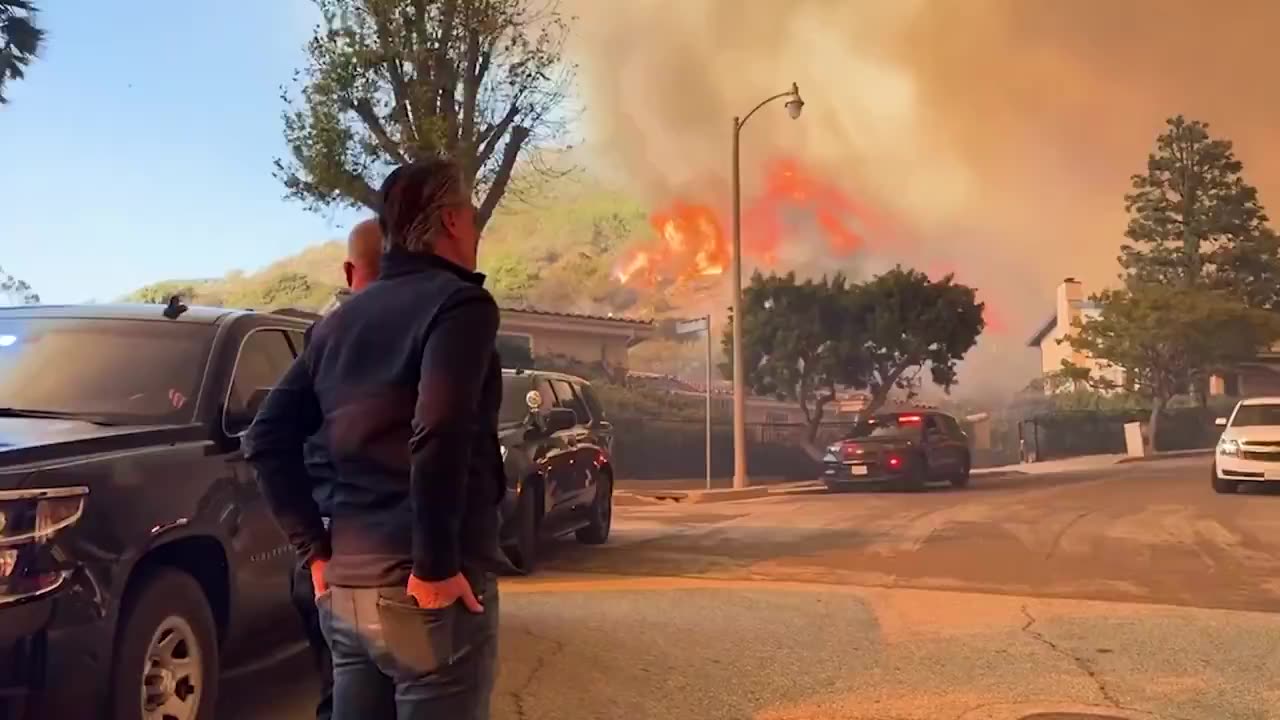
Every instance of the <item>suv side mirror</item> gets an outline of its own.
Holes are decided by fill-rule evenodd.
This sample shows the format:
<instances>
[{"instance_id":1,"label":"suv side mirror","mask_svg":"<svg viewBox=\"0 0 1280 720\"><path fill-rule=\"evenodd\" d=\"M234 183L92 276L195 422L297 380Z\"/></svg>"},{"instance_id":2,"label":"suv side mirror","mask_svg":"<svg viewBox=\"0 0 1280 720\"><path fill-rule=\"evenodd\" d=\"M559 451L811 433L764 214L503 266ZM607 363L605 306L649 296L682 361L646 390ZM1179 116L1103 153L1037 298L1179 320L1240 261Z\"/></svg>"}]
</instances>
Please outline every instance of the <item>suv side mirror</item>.
<instances>
[{"instance_id":1,"label":"suv side mirror","mask_svg":"<svg viewBox=\"0 0 1280 720\"><path fill-rule=\"evenodd\" d=\"M1219 427L1226 427L1228 420L1224 417L1219 417L1215 419L1215 425Z\"/></svg>"},{"instance_id":2,"label":"suv side mirror","mask_svg":"<svg viewBox=\"0 0 1280 720\"><path fill-rule=\"evenodd\" d=\"M573 410L565 408L551 408L547 414L544 423L544 428L547 433L551 434L572 428L577 424L577 418L576 414Z\"/></svg>"}]
</instances>

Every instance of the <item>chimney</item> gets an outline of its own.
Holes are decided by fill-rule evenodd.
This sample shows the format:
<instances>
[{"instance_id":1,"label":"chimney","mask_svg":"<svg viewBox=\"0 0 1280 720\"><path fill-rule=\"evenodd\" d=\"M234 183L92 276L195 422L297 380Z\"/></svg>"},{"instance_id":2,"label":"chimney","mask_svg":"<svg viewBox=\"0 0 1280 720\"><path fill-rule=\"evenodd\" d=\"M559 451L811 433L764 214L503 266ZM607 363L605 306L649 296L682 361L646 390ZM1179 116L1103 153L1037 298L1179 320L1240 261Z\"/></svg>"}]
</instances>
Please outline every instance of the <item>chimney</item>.
<instances>
[{"instance_id":1,"label":"chimney","mask_svg":"<svg viewBox=\"0 0 1280 720\"><path fill-rule=\"evenodd\" d=\"M1053 337L1061 337L1069 333L1072 323L1079 315L1079 304L1084 298L1082 285L1077 279L1067 276L1057 288L1056 307L1056 328Z\"/></svg>"}]
</instances>

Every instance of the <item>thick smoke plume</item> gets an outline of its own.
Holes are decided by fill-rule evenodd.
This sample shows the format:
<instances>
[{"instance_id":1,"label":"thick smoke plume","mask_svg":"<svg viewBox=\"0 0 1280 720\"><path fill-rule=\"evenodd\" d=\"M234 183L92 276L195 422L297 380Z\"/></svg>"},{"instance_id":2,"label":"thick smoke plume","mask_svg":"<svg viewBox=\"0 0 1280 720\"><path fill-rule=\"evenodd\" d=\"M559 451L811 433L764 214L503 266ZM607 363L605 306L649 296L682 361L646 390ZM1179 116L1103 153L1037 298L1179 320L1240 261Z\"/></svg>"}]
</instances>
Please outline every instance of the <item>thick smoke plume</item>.
<instances>
[{"instance_id":1,"label":"thick smoke plume","mask_svg":"<svg viewBox=\"0 0 1280 720\"><path fill-rule=\"evenodd\" d=\"M900 262L931 271L954 270L960 280L977 286L1005 331L986 336L961 376L966 387L1020 385L1036 372L1036 356L1021 346L1052 309L1054 287L1065 275L1081 278L1091 290L1114 282L1125 219L1122 202L1132 173L1140 172L1166 117L1179 112L1211 123L1211 132L1234 140L1247 177L1280 214L1280 155L1272 147L1280 130L1280 93L1276 92L1273 34L1280 25L1280 4L1264 0L1203 3L1142 0L1067 3L1009 0L854 2L847 0L632 0L628 2L569 1L565 7L579 17L571 52L579 64L591 157L656 205L681 196L727 207L731 118L797 81L807 104L801 120L789 120L780 103L758 113L744 131L743 180L747 195L759 190L761 170L773 157L794 157L891 218L901 229L896 250L857 264L864 271Z\"/></svg>"}]
</instances>

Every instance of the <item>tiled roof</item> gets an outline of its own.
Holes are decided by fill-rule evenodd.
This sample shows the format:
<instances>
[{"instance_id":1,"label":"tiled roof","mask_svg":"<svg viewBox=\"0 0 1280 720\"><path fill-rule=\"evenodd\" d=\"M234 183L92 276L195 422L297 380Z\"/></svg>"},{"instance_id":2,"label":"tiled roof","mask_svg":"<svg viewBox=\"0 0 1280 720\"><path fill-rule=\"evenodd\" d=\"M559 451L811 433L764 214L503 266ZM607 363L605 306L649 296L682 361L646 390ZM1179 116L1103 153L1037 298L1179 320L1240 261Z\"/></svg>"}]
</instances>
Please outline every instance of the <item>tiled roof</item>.
<instances>
[{"instance_id":1,"label":"tiled roof","mask_svg":"<svg viewBox=\"0 0 1280 720\"><path fill-rule=\"evenodd\" d=\"M501 312L522 313L550 317L554 317L624 323L644 326L648 327L653 325L653 320L642 320L633 318L587 314L555 312L528 308L522 308L502 307Z\"/></svg>"},{"instance_id":2,"label":"tiled roof","mask_svg":"<svg viewBox=\"0 0 1280 720\"><path fill-rule=\"evenodd\" d=\"M1057 318L1055 313L1041 326L1028 342L1028 347L1039 347L1041 343L1057 326Z\"/></svg>"}]
</instances>

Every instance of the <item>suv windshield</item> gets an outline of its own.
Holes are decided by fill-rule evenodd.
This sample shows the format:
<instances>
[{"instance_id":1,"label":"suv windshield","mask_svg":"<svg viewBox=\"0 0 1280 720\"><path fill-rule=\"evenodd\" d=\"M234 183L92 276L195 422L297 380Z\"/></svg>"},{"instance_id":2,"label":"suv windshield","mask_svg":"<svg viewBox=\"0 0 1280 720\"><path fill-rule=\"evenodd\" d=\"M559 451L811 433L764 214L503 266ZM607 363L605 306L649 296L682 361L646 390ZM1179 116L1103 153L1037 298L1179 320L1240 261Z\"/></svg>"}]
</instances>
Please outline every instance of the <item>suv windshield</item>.
<instances>
[{"instance_id":1,"label":"suv windshield","mask_svg":"<svg viewBox=\"0 0 1280 720\"><path fill-rule=\"evenodd\" d=\"M25 412L81 416L113 423L159 424L191 421L213 331L212 326L192 323L76 318L9 318L0 318L0 407L14 414Z\"/></svg>"},{"instance_id":2,"label":"suv windshield","mask_svg":"<svg viewBox=\"0 0 1280 720\"><path fill-rule=\"evenodd\" d=\"M1234 427L1257 426L1280 426L1280 405L1241 405L1230 423Z\"/></svg>"},{"instance_id":3,"label":"suv windshield","mask_svg":"<svg viewBox=\"0 0 1280 720\"><path fill-rule=\"evenodd\" d=\"M917 414L887 414L875 416L865 421L856 423L846 437L850 439L900 438L918 438L921 432L923 418Z\"/></svg>"}]
</instances>

